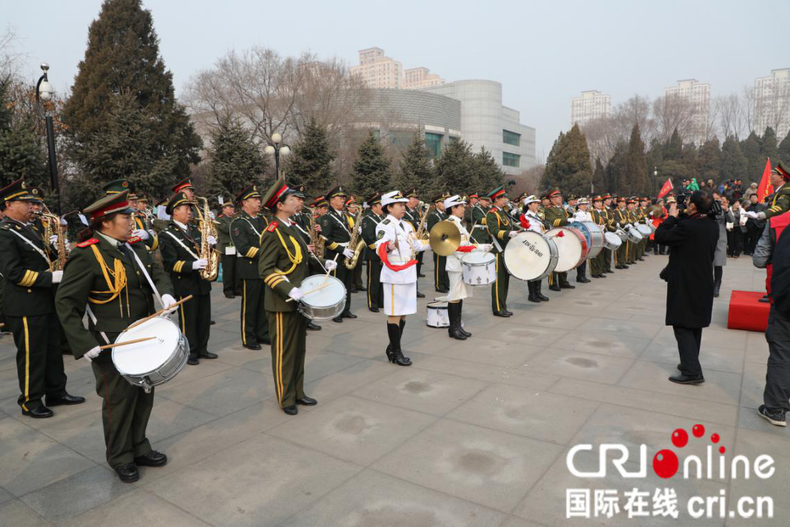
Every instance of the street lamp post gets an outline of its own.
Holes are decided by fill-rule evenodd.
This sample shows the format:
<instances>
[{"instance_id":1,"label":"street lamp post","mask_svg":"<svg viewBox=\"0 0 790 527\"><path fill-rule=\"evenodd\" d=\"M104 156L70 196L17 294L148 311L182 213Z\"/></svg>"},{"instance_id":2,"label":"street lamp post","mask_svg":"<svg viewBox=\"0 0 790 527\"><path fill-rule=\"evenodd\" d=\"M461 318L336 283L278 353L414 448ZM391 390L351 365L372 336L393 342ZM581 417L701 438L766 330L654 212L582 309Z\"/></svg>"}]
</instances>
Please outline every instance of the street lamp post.
<instances>
[{"instance_id":1,"label":"street lamp post","mask_svg":"<svg viewBox=\"0 0 790 527\"><path fill-rule=\"evenodd\" d=\"M61 205L56 153L52 112L46 110L42 102L51 100L55 92L54 88L49 82L47 73L50 66L46 63L42 63L40 66L43 72L37 83L36 90L36 103L38 114L45 119L48 151L49 168L52 188L56 196L57 202L56 211L59 216L61 213Z\"/></svg>"},{"instance_id":2,"label":"street lamp post","mask_svg":"<svg viewBox=\"0 0 790 527\"><path fill-rule=\"evenodd\" d=\"M290 148L287 144L282 144L282 136L278 132L271 135L271 143L264 148L264 152L268 155L274 155L276 174L275 179L280 178L280 171L279 167L280 163L280 155L286 156L290 154Z\"/></svg>"},{"instance_id":3,"label":"street lamp post","mask_svg":"<svg viewBox=\"0 0 790 527\"><path fill-rule=\"evenodd\" d=\"M658 192L658 176L657 167L654 167L654 190L657 196Z\"/></svg>"}]
</instances>

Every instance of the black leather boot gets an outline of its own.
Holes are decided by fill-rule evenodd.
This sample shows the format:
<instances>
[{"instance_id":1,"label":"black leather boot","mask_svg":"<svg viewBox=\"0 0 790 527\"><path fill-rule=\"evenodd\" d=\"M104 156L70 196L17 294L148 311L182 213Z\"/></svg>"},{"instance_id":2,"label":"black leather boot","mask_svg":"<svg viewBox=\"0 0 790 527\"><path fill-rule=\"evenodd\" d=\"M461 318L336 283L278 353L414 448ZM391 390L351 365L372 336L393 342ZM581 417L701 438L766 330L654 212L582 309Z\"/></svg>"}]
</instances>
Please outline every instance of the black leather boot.
<instances>
[{"instance_id":1,"label":"black leather boot","mask_svg":"<svg viewBox=\"0 0 790 527\"><path fill-rule=\"evenodd\" d=\"M459 340L466 340L466 336L457 329L460 324L460 320L459 305L457 302L450 302L448 305L448 314L450 321L450 325L448 328L448 333L450 337Z\"/></svg>"},{"instance_id":2,"label":"black leather boot","mask_svg":"<svg viewBox=\"0 0 790 527\"><path fill-rule=\"evenodd\" d=\"M541 301L536 295L535 291L537 283L538 282L529 281L528 284L528 290L529 294L528 297L528 301L536 303L542 302Z\"/></svg>"},{"instance_id":3,"label":"black leather boot","mask_svg":"<svg viewBox=\"0 0 790 527\"><path fill-rule=\"evenodd\" d=\"M459 309L459 323L458 328L462 334L463 333L466 337L471 337L473 333L466 331L462 324L463 301L463 300L458 301Z\"/></svg>"},{"instance_id":4,"label":"black leather boot","mask_svg":"<svg viewBox=\"0 0 790 527\"><path fill-rule=\"evenodd\" d=\"M390 340L390 344L387 355L389 362L404 366L408 366L412 364L409 358L403 356L400 345L401 335L401 327L406 324L397 325L388 323L387 325L388 335Z\"/></svg>"},{"instance_id":5,"label":"black leather boot","mask_svg":"<svg viewBox=\"0 0 790 527\"><path fill-rule=\"evenodd\" d=\"M542 287L542 281L536 281L535 284L535 294L538 299L545 302L549 301L550 299L544 295L543 295L541 291Z\"/></svg>"}]
</instances>

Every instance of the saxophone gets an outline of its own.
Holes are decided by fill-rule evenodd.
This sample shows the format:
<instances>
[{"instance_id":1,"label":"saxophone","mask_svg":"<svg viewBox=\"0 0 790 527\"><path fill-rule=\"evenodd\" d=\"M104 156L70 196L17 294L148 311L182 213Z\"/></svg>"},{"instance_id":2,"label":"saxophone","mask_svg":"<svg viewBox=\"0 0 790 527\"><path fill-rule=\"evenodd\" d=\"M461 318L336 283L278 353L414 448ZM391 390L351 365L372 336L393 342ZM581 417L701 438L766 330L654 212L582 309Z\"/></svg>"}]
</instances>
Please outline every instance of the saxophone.
<instances>
[{"instance_id":1,"label":"saxophone","mask_svg":"<svg viewBox=\"0 0 790 527\"><path fill-rule=\"evenodd\" d=\"M326 238L316 231L316 222L315 217L312 212L308 212L308 217L310 224L310 231L311 245L313 245L315 255L319 258L323 258L325 247Z\"/></svg>"},{"instance_id":2,"label":"saxophone","mask_svg":"<svg viewBox=\"0 0 790 527\"><path fill-rule=\"evenodd\" d=\"M211 282L217 279L219 267L219 253L210 246L208 238L212 236L216 239L218 235L215 224L218 223L211 218L210 210L207 198L201 197L195 199L203 201L203 208L202 212L197 207L199 219L199 228L201 236L201 244L199 254L199 258L207 260L207 265L205 269L200 270L200 277Z\"/></svg>"},{"instance_id":3,"label":"saxophone","mask_svg":"<svg viewBox=\"0 0 790 527\"><path fill-rule=\"evenodd\" d=\"M432 208L436 205L431 205L424 210L420 223L414 237L418 240L423 240L421 239L427 238L425 231L427 226L427 220Z\"/></svg>"},{"instance_id":4,"label":"saxophone","mask_svg":"<svg viewBox=\"0 0 790 527\"><path fill-rule=\"evenodd\" d=\"M360 254L366 245L364 241L358 238L361 230L360 222L364 208L360 207L354 220L354 224L349 243L348 248L354 250L354 255L351 259L346 258L344 262L345 267L350 270L356 267Z\"/></svg>"},{"instance_id":5,"label":"saxophone","mask_svg":"<svg viewBox=\"0 0 790 527\"><path fill-rule=\"evenodd\" d=\"M50 237L54 234L58 234L57 245L56 243L58 258L50 263L50 271L63 270L68 257L68 248L66 244L66 226L61 224L61 218L51 212L45 204L44 210L36 213L41 218L44 229L44 241L45 245L49 244Z\"/></svg>"}]
</instances>

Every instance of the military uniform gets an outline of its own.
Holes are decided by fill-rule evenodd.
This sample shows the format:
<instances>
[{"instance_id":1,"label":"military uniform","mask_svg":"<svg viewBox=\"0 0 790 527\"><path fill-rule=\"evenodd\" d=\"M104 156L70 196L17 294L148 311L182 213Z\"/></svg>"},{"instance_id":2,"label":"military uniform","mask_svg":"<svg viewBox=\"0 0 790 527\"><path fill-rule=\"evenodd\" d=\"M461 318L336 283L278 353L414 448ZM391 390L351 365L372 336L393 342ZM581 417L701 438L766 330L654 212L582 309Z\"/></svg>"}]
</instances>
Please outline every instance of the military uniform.
<instances>
[{"instance_id":1,"label":"military uniform","mask_svg":"<svg viewBox=\"0 0 790 527\"><path fill-rule=\"evenodd\" d=\"M569 222L569 214L567 208L561 206L549 206L544 212L546 222L550 229L567 226ZM567 272L552 272L549 277L549 288L556 291L562 288L566 288L570 289L575 288L567 281ZM554 196L556 191L549 194Z\"/></svg>"},{"instance_id":2,"label":"military uniform","mask_svg":"<svg viewBox=\"0 0 790 527\"><path fill-rule=\"evenodd\" d=\"M625 269L629 268L631 248L631 242L626 240L621 245L616 252L615 261L617 269ZM628 212L625 208L617 208L613 213L615 223L624 229L626 225L630 223L630 218Z\"/></svg>"},{"instance_id":3,"label":"military uniform","mask_svg":"<svg viewBox=\"0 0 790 527\"><path fill-rule=\"evenodd\" d=\"M605 220L609 231L614 233L616 230L616 222L612 210L605 205L605 201L612 198L609 194L603 195L604 205L601 210L601 214ZM609 274L613 274L612 265L612 261L615 257L615 252L605 248L602 250L603 256L603 272Z\"/></svg>"},{"instance_id":4,"label":"military uniform","mask_svg":"<svg viewBox=\"0 0 790 527\"><path fill-rule=\"evenodd\" d=\"M240 316L242 343L247 348L256 350L260 348L260 343L269 344L269 326L264 307L264 284L258 272L260 244L261 235L268 224L266 218L259 214L253 217L244 210L231 222L231 239L237 254L237 270L242 290L242 299ZM237 201L261 197L257 185L250 185L239 195Z\"/></svg>"},{"instance_id":5,"label":"military uniform","mask_svg":"<svg viewBox=\"0 0 790 527\"><path fill-rule=\"evenodd\" d=\"M483 206L478 203L471 208L471 239L474 243L481 244L488 244L492 242L486 225L487 221L486 219L487 211Z\"/></svg>"},{"instance_id":6,"label":"military uniform","mask_svg":"<svg viewBox=\"0 0 790 527\"><path fill-rule=\"evenodd\" d=\"M446 270L446 257L438 255L434 252L433 254L434 266L434 280L435 290L441 293L445 293L449 292L449 277ZM446 214L436 208L429 214L426 225L426 232L430 233L434 226L438 223L447 219ZM445 195L435 198L434 203L444 201Z\"/></svg>"},{"instance_id":7,"label":"military uniform","mask_svg":"<svg viewBox=\"0 0 790 527\"><path fill-rule=\"evenodd\" d=\"M507 317L513 314L507 310L507 300L509 284L509 274L504 263L504 252L509 241L511 232L518 229L509 218L506 212L493 205L485 217L487 230L492 240L493 247L492 251L496 259L496 280L491 288L492 310L494 315ZM503 187L499 187L489 194L493 202L499 197L505 194Z\"/></svg>"},{"instance_id":8,"label":"military uniform","mask_svg":"<svg viewBox=\"0 0 790 527\"><path fill-rule=\"evenodd\" d=\"M367 297L368 307L371 311L378 312L383 307L383 287L381 281L382 261L376 251L376 229L378 225L385 217L384 215L378 215L371 211L362 220L362 231L361 236L366 245L364 252L364 256L368 266ZM381 198L380 194L376 194L368 199L367 203L372 206L380 203Z\"/></svg>"},{"instance_id":9,"label":"military uniform","mask_svg":"<svg viewBox=\"0 0 790 527\"><path fill-rule=\"evenodd\" d=\"M154 292L146 275L152 280L165 301L172 300L173 289L170 280L142 243L127 244L95 231L94 237L77 244L70 254L55 301L57 312L70 342L75 358L81 358L100 345L114 342L118 335L132 323L155 312ZM153 405L155 388L148 393L125 380L114 366L110 351L104 350L92 359L97 394L103 399L102 410L107 461L119 474L124 481L137 480L137 470L133 463L149 466L160 466L166 462L166 456L153 452L146 436L146 429ZM126 191L103 198L84 210L95 218L116 213L131 214ZM87 328L82 324L87 305L90 309Z\"/></svg>"},{"instance_id":10,"label":"military uniform","mask_svg":"<svg viewBox=\"0 0 790 527\"><path fill-rule=\"evenodd\" d=\"M227 298L234 298L236 294L241 294L239 282L237 276L237 257L235 248L232 242L230 229L234 218L233 216L228 216L223 213L218 216L217 232L219 234L218 247L221 256L223 292Z\"/></svg>"},{"instance_id":11,"label":"military uniform","mask_svg":"<svg viewBox=\"0 0 790 527\"><path fill-rule=\"evenodd\" d=\"M61 329L55 312L53 282L54 273L50 271L50 263L58 254L47 244L26 224L6 216L0 225L0 272L4 276L3 311L6 321L5 330L12 331L17 351L16 359L20 393L18 401L24 415L35 417L49 417L54 414L44 405L44 395L48 405L54 406L64 399L70 398L66 391L67 378L64 372L63 356L61 350ZM31 201L35 199L27 190L20 179L0 191L0 202L7 205L14 201Z\"/></svg>"},{"instance_id":12,"label":"military uniform","mask_svg":"<svg viewBox=\"0 0 790 527\"><path fill-rule=\"evenodd\" d=\"M786 182L777 190L771 195L767 197L765 201L768 206L764 212L766 219L783 214L786 212L790 211L790 184Z\"/></svg>"},{"instance_id":13,"label":"military uniform","mask_svg":"<svg viewBox=\"0 0 790 527\"><path fill-rule=\"evenodd\" d=\"M325 249L327 259L336 259L337 267L333 274L346 286L346 305L343 313L334 319L335 322L342 322L342 318L357 318L350 312L351 294L354 279L353 270L347 269L343 263L345 258L343 253L345 249L354 250L349 245L352 229L347 216L342 210L336 210L330 206L326 214L320 217L319 222L321 229L321 234L327 239ZM328 202L333 197L346 196L344 187L335 187L326 197Z\"/></svg>"},{"instance_id":14,"label":"military uniform","mask_svg":"<svg viewBox=\"0 0 790 527\"><path fill-rule=\"evenodd\" d=\"M415 208L413 209L406 206L406 211L403 220L409 222L415 232L418 230L421 222L421 216L419 208ZM418 278L426 276L422 273L422 269L424 260L424 252L420 252L416 255L417 265L417 270ZM418 196L416 189L415 189L406 195L407 198L417 198ZM419 285L417 294L419 299L425 296L419 292Z\"/></svg>"},{"instance_id":15,"label":"military uniform","mask_svg":"<svg viewBox=\"0 0 790 527\"><path fill-rule=\"evenodd\" d=\"M207 346L210 336L211 308L211 282L201 277L200 270L194 269L192 264L200 258L200 249L202 241L201 233L193 227L171 220L168 226L160 235L162 261L166 272L168 272L175 292L175 296L179 301L188 296L193 295L191 299L179 306L179 317L181 329L188 339L190 348L189 364L197 365L199 358L214 359L218 355L208 352ZM183 193L177 193L168 204L168 214L172 215L175 208L184 204L193 204Z\"/></svg>"},{"instance_id":16,"label":"military uniform","mask_svg":"<svg viewBox=\"0 0 790 527\"><path fill-rule=\"evenodd\" d=\"M611 256L606 252L609 250L604 247L595 258L590 261L591 272L591 276L595 278L605 278L605 274L607 265L607 259ZM599 226L604 234L614 231L614 224L613 220L608 219L606 213L607 212L604 208L599 209L593 208L590 212L593 222ZM593 200L593 204L597 201L602 201L601 196L596 196Z\"/></svg>"}]
</instances>

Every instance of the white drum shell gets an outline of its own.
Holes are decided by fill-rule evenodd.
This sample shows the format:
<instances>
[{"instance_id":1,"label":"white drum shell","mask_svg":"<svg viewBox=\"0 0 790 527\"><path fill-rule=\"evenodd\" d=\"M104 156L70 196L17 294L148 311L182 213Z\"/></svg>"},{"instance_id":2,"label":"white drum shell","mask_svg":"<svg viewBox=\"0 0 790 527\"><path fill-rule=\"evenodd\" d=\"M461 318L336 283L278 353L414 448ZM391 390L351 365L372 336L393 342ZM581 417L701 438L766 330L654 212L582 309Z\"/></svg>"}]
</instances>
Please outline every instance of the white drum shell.
<instances>
[{"instance_id":1,"label":"white drum shell","mask_svg":"<svg viewBox=\"0 0 790 527\"><path fill-rule=\"evenodd\" d=\"M641 242L643 238L641 233L631 224L627 225L625 230L628 240L632 243L637 243Z\"/></svg>"},{"instance_id":2,"label":"white drum shell","mask_svg":"<svg viewBox=\"0 0 790 527\"><path fill-rule=\"evenodd\" d=\"M591 244L587 258L589 259L597 257L600 253L604 246L604 233L599 225L593 222L581 222L588 230L590 234Z\"/></svg>"},{"instance_id":3,"label":"white drum shell","mask_svg":"<svg viewBox=\"0 0 790 527\"><path fill-rule=\"evenodd\" d=\"M432 302L427 304L427 317L426 324L430 327L443 328L449 327L450 323L449 321L448 306L448 302Z\"/></svg>"},{"instance_id":4,"label":"white drum shell","mask_svg":"<svg viewBox=\"0 0 790 527\"><path fill-rule=\"evenodd\" d=\"M621 246L623 242L621 238L616 233L612 232L605 232L604 235L604 243L606 248L613 251L617 250Z\"/></svg>"},{"instance_id":5,"label":"white drum shell","mask_svg":"<svg viewBox=\"0 0 790 527\"><path fill-rule=\"evenodd\" d=\"M581 233L570 228L558 227L547 232L547 236L552 237L557 245L559 258L554 272L566 272L576 268L583 263L586 257L586 241ZM557 236L562 232L563 236Z\"/></svg>"},{"instance_id":6,"label":"white drum shell","mask_svg":"<svg viewBox=\"0 0 790 527\"><path fill-rule=\"evenodd\" d=\"M527 281L539 280L545 278L555 270L559 257L558 246L553 239L543 234L532 231L527 231L520 233L509 242L505 249L503 261L510 275L520 280Z\"/></svg>"},{"instance_id":7,"label":"white drum shell","mask_svg":"<svg viewBox=\"0 0 790 527\"><path fill-rule=\"evenodd\" d=\"M329 320L335 318L344 311L346 300L346 289L344 283L335 277L321 274L306 277L299 287L303 294L326 283L330 284L320 290L309 294L300 299L297 310L309 320Z\"/></svg>"},{"instance_id":8,"label":"white drum shell","mask_svg":"<svg viewBox=\"0 0 790 527\"><path fill-rule=\"evenodd\" d=\"M166 318L157 317L123 332L117 337L115 344L142 338L155 337L155 340L112 348L112 359L116 368L126 381L135 386L143 388L148 391L154 386L163 384L174 378L186 364L190 350L188 341L176 324Z\"/></svg>"},{"instance_id":9,"label":"white drum shell","mask_svg":"<svg viewBox=\"0 0 790 527\"><path fill-rule=\"evenodd\" d=\"M649 237L652 234L653 230L651 227L646 224L637 224L636 227L637 231L645 238Z\"/></svg>"},{"instance_id":10,"label":"white drum shell","mask_svg":"<svg viewBox=\"0 0 790 527\"><path fill-rule=\"evenodd\" d=\"M462 271L462 278L464 283L471 286L479 286L490 285L496 281L496 259L493 254L473 251L464 256L461 261Z\"/></svg>"}]
</instances>

